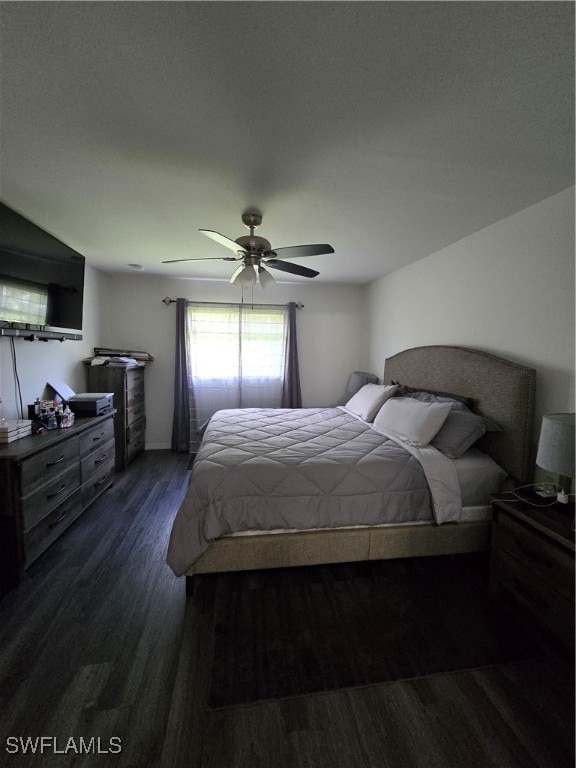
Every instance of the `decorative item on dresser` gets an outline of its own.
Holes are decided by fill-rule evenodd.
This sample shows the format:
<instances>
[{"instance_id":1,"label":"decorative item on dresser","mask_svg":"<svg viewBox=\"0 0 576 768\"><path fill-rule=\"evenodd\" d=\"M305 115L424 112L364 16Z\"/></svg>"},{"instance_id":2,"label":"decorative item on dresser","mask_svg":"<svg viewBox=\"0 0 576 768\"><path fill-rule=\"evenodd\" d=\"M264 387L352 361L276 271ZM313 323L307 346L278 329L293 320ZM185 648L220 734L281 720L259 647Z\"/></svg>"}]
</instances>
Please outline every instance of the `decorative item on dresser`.
<instances>
[{"instance_id":1,"label":"decorative item on dresser","mask_svg":"<svg viewBox=\"0 0 576 768\"><path fill-rule=\"evenodd\" d=\"M77 419L73 427L53 430L23 438L0 448L0 597L19 583L25 571L44 550L53 543L82 512L113 483L115 451L114 432L114 411L103 416Z\"/></svg>"},{"instance_id":2,"label":"decorative item on dresser","mask_svg":"<svg viewBox=\"0 0 576 768\"><path fill-rule=\"evenodd\" d=\"M574 621L575 599L574 594L575 558L574 504L554 504L537 506L510 494L510 500L498 499L493 502L493 519L491 581L494 592L503 598L512 600L513 604L535 619L537 624L549 631L570 650L574 651Z\"/></svg>"},{"instance_id":3,"label":"decorative item on dresser","mask_svg":"<svg viewBox=\"0 0 576 768\"><path fill-rule=\"evenodd\" d=\"M91 391L108 391L114 394L113 402L117 412L115 423L116 455L116 471L124 471L132 460L145 449L145 430L146 424L144 378L145 366L93 365L86 363L87 388Z\"/></svg>"}]
</instances>

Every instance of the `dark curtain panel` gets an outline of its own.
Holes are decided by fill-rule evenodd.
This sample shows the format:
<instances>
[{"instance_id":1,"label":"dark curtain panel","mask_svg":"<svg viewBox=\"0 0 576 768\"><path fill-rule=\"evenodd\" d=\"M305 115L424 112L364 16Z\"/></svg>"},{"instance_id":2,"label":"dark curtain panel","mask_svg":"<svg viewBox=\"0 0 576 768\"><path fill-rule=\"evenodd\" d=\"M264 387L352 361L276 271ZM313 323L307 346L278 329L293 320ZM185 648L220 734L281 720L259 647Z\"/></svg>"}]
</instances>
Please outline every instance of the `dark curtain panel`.
<instances>
[{"instance_id":1,"label":"dark curtain panel","mask_svg":"<svg viewBox=\"0 0 576 768\"><path fill-rule=\"evenodd\" d=\"M193 396L190 371L187 339L187 300L179 297L176 302L176 345L175 368L174 404L171 449L177 452L188 452L190 444L190 400Z\"/></svg>"},{"instance_id":2,"label":"dark curtain panel","mask_svg":"<svg viewBox=\"0 0 576 768\"><path fill-rule=\"evenodd\" d=\"M299 372L296 325L296 314L297 308L294 302L288 303L288 324L286 348L284 381L281 407L286 408L302 408L302 403Z\"/></svg>"}]
</instances>

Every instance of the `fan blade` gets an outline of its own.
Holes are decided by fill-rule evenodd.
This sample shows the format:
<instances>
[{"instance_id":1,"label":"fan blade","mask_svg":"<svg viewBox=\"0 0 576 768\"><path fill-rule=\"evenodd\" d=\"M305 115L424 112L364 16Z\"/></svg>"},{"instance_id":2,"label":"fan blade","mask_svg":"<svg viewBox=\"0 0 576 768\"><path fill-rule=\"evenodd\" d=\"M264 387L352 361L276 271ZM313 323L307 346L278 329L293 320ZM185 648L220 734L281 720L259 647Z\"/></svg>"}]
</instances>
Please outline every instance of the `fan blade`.
<instances>
[{"instance_id":1,"label":"fan blade","mask_svg":"<svg viewBox=\"0 0 576 768\"><path fill-rule=\"evenodd\" d=\"M286 272L310 278L317 276L320 272L299 265L274 259L272 259L265 262L266 266Z\"/></svg>"},{"instance_id":2,"label":"fan blade","mask_svg":"<svg viewBox=\"0 0 576 768\"><path fill-rule=\"evenodd\" d=\"M263 254L265 257L269 255L272 256L277 255L283 258L298 258L307 256L322 255L332 253L334 253L334 249L329 244L312 244L308 245L305 245L277 248Z\"/></svg>"},{"instance_id":3,"label":"fan blade","mask_svg":"<svg viewBox=\"0 0 576 768\"><path fill-rule=\"evenodd\" d=\"M232 240L216 232L208 230L200 229L199 231L217 242L222 245L232 250L236 253L246 254L249 252Z\"/></svg>"},{"instance_id":4,"label":"fan blade","mask_svg":"<svg viewBox=\"0 0 576 768\"><path fill-rule=\"evenodd\" d=\"M222 261L238 261L244 258L242 255L237 257L208 257L192 258L180 259L168 260L162 261L163 264L180 262L193 261L217 260Z\"/></svg>"}]
</instances>

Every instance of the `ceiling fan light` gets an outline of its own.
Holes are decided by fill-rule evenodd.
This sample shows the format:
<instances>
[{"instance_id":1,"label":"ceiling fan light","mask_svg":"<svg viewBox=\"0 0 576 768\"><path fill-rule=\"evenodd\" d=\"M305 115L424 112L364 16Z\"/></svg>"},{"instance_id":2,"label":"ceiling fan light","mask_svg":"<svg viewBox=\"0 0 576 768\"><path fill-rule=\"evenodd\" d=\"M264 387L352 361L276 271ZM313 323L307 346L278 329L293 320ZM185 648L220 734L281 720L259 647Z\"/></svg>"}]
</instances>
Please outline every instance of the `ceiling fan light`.
<instances>
[{"instance_id":1,"label":"ceiling fan light","mask_svg":"<svg viewBox=\"0 0 576 768\"><path fill-rule=\"evenodd\" d=\"M276 282L275 278L266 270L261 266L258 269L258 275L260 283L263 289L264 289Z\"/></svg>"},{"instance_id":2,"label":"ceiling fan light","mask_svg":"<svg viewBox=\"0 0 576 768\"><path fill-rule=\"evenodd\" d=\"M232 284L247 287L253 286L256 282L256 273L252 265L247 265L239 271L233 275L231 282Z\"/></svg>"}]
</instances>

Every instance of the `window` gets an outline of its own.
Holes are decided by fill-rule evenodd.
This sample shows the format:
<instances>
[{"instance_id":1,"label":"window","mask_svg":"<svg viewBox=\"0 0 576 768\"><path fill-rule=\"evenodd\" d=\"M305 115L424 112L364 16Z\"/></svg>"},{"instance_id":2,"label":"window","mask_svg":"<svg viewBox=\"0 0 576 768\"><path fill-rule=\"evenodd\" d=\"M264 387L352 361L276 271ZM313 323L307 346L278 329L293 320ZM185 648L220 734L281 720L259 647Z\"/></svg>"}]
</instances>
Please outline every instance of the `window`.
<instances>
[{"instance_id":1,"label":"window","mask_svg":"<svg viewBox=\"0 0 576 768\"><path fill-rule=\"evenodd\" d=\"M264 407L302 408L302 401L300 388L296 328L296 309L301 306L291 301L288 305L259 305L200 303L178 298L176 302L176 343L172 440L172 450L196 453L202 437L202 428L217 410L235 408Z\"/></svg>"},{"instance_id":2,"label":"window","mask_svg":"<svg viewBox=\"0 0 576 768\"><path fill-rule=\"evenodd\" d=\"M191 420L197 429L218 410L228 408L265 407L281 407L284 381L288 320L288 310L286 306L189 303L187 313L187 339L192 383Z\"/></svg>"}]
</instances>

